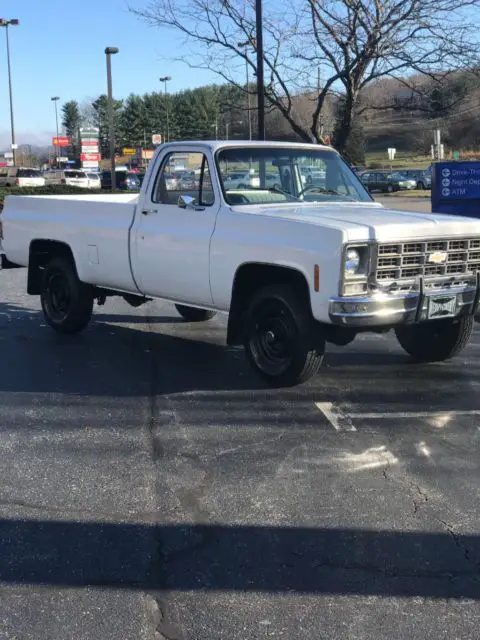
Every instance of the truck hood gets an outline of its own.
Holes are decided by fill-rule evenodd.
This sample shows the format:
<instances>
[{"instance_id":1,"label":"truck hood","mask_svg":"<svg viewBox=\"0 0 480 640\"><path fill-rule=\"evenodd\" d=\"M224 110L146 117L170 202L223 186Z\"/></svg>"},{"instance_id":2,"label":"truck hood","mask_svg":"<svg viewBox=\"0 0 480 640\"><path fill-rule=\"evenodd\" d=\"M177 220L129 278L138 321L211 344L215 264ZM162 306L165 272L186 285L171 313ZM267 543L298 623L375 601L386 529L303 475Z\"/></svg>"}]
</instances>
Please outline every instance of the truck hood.
<instances>
[{"instance_id":1,"label":"truck hood","mask_svg":"<svg viewBox=\"0 0 480 640\"><path fill-rule=\"evenodd\" d=\"M375 240L386 242L398 239L404 239L429 237L433 238L455 236L480 235L480 223L477 219L458 216L440 214L404 211L387 208L378 203L341 202L337 203L330 202L300 205L289 203L285 205L258 205L231 207L236 211L254 215L286 219L305 224L334 228L344 232L347 241L356 241Z\"/></svg>"}]
</instances>

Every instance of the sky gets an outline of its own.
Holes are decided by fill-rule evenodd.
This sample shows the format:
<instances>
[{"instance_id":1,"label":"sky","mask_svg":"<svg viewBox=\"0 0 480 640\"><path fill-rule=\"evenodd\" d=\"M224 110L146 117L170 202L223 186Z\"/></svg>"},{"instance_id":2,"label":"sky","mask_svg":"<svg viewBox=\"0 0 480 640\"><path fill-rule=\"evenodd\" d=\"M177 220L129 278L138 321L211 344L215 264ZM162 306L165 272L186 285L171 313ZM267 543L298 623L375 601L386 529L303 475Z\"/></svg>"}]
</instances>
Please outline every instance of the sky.
<instances>
[{"instance_id":1,"label":"sky","mask_svg":"<svg viewBox=\"0 0 480 640\"><path fill-rule=\"evenodd\" d=\"M82 0L78 2L59 0L17 0L4 4L2 17L7 19L18 18L21 25L9 27L15 126L17 144L48 144L55 132L55 112L51 96L60 96L59 105L72 99L81 102L106 92L105 46L116 46L121 51L112 58L113 91L116 98L126 97L130 93L144 93L161 89L158 77L168 75L173 77L167 88L172 92L220 81L215 75L206 71L192 70L186 65L172 60L184 52L180 35L150 26L128 11L128 6L140 9L148 4L148 0ZM0 150L10 145L10 120L5 32L0 28Z\"/></svg>"}]
</instances>

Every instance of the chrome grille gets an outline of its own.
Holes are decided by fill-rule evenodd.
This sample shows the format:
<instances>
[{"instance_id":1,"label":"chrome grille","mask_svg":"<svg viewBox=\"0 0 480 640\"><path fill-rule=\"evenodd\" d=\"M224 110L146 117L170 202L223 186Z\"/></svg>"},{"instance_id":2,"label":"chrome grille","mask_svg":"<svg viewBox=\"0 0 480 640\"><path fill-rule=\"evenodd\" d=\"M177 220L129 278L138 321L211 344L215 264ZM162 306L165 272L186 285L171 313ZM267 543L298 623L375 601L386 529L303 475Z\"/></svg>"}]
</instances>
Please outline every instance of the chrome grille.
<instances>
[{"instance_id":1,"label":"chrome grille","mask_svg":"<svg viewBox=\"0 0 480 640\"><path fill-rule=\"evenodd\" d=\"M381 282L390 281L415 280L419 275L428 278L456 275L471 275L480 270L480 238L468 239L460 239L430 240L423 242L404 242L379 244L378 249L376 279ZM429 255L443 251L448 254L445 262L437 263L429 261Z\"/></svg>"}]
</instances>

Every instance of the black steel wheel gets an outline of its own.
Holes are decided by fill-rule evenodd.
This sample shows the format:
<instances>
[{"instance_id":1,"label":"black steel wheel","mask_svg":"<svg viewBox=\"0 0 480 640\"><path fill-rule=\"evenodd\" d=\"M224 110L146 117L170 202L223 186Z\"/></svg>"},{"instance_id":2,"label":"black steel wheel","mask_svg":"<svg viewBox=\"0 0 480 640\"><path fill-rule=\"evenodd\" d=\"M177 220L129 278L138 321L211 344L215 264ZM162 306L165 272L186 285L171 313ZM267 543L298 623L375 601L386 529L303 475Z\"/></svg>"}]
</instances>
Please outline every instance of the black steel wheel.
<instances>
[{"instance_id":1,"label":"black steel wheel","mask_svg":"<svg viewBox=\"0 0 480 640\"><path fill-rule=\"evenodd\" d=\"M403 349L416 360L422 362L437 362L447 360L459 354L469 343L474 327L474 316L465 316L454 320L437 320L424 324L400 326L395 329L396 336Z\"/></svg>"},{"instance_id":2,"label":"black steel wheel","mask_svg":"<svg viewBox=\"0 0 480 640\"><path fill-rule=\"evenodd\" d=\"M246 319L244 346L247 359L255 371L270 384L277 386L293 386L306 381L316 374L322 362L326 341L316 333L307 300L302 300L289 285L272 285L261 290L254 297L247 312Z\"/></svg>"},{"instance_id":3,"label":"black steel wheel","mask_svg":"<svg viewBox=\"0 0 480 640\"><path fill-rule=\"evenodd\" d=\"M44 269L41 293L41 303L43 312L48 323L54 330L60 333L75 333L81 331L90 321L93 308L93 293L91 287L81 282L71 261L66 258L53 258Z\"/></svg>"}]
</instances>

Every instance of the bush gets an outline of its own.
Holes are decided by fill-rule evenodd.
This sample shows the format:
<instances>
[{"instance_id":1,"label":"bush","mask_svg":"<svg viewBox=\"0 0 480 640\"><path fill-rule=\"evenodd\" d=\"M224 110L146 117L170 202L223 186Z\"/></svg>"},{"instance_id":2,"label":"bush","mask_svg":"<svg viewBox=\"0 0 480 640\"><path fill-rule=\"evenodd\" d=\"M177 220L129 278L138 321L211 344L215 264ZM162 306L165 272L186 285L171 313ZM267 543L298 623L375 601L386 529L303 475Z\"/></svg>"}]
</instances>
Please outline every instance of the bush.
<instances>
[{"instance_id":1,"label":"bush","mask_svg":"<svg viewBox=\"0 0 480 640\"><path fill-rule=\"evenodd\" d=\"M40 195L89 195L98 194L107 195L112 192L108 190L88 189L67 185L47 185L39 187L0 187L0 205L3 205L4 198L8 195L19 195L23 196ZM118 191L115 193L126 193L123 191ZM129 191L129 193L134 193L133 191Z\"/></svg>"}]
</instances>

